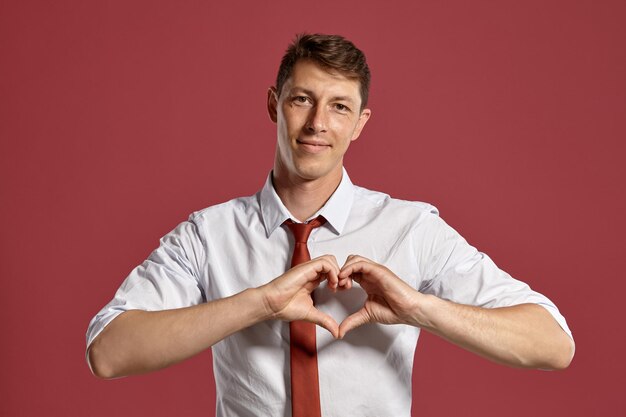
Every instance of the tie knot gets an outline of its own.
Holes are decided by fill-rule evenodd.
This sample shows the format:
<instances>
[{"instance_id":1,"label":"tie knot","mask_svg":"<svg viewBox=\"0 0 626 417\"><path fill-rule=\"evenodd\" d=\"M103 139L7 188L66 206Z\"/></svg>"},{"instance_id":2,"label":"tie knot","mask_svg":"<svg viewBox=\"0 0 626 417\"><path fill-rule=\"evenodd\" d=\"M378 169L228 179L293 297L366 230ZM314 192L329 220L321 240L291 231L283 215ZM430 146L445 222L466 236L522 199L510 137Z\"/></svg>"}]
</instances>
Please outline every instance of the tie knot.
<instances>
[{"instance_id":1,"label":"tie knot","mask_svg":"<svg viewBox=\"0 0 626 417\"><path fill-rule=\"evenodd\" d=\"M297 223L290 219L285 221L285 223L289 228L294 236L296 243L306 243L309 237L312 230L323 225L326 221L323 217L319 216L306 223Z\"/></svg>"}]
</instances>

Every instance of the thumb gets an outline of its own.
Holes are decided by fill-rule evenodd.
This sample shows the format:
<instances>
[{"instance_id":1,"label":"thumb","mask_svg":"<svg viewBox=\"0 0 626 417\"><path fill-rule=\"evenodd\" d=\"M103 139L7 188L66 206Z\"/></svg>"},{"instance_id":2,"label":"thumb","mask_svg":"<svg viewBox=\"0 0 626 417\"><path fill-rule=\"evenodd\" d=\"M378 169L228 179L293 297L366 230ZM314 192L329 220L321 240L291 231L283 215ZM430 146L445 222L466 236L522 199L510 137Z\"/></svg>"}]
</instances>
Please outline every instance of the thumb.
<instances>
[{"instance_id":1,"label":"thumb","mask_svg":"<svg viewBox=\"0 0 626 417\"><path fill-rule=\"evenodd\" d=\"M343 320L339 327L339 338L343 338L348 332L358 327L371 321L369 314L364 306L361 309L354 313L349 316Z\"/></svg>"},{"instance_id":2,"label":"thumb","mask_svg":"<svg viewBox=\"0 0 626 417\"><path fill-rule=\"evenodd\" d=\"M329 315L313 307L308 313L305 320L316 324L326 329L332 334L334 338L339 338L339 326L335 320Z\"/></svg>"}]
</instances>

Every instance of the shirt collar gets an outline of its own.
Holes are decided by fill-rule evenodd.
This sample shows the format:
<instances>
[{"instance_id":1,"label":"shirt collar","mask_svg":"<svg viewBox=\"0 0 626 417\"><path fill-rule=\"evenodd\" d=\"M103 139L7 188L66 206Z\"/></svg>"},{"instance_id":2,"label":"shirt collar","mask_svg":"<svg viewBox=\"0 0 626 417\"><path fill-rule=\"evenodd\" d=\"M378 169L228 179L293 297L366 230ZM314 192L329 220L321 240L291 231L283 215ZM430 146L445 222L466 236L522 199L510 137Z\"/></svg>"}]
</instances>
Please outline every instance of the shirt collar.
<instances>
[{"instance_id":1,"label":"shirt collar","mask_svg":"<svg viewBox=\"0 0 626 417\"><path fill-rule=\"evenodd\" d=\"M321 215L326 219L327 223L336 234L341 234L346 223L354 198L354 187L344 167L340 184L323 207L316 213L311 218ZM293 218L291 214L281 201L274 188L272 182L272 174L271 171L260 194L261 213L266 231L267 238L288 219Z\"/></svg>"}]
</instances>

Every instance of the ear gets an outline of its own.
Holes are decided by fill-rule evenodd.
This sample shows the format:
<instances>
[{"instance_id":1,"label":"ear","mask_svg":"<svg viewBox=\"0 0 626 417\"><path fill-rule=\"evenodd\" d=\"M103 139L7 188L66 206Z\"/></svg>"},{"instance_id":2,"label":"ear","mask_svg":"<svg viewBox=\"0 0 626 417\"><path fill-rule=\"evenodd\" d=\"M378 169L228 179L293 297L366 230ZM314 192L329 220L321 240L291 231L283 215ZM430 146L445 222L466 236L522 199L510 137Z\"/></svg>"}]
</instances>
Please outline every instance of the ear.
<instances>
[{"instance_id":1,"label":"ear","mask_svg":"<svg viewBox=\"0 0 626 417\"><path fill-rule=\"evenodd\" d=\"M272 86L268 89L267 104L267 108L269 117L272 122L277 123L277 114L278 96L276 88Z\"/></svg>"},{"instance_id":2,"label":"ear","mask_svg":"<svg viewBox=\"0 0 626 417\"><path fill-rule=\"evenodd\" d=\"M362 130L369 119L371 115L371 110L366 108L362 110L358 120L357 125L352 136L351 142L352 141L356 140L359 136Z\"/></svg>"}]
</instances>

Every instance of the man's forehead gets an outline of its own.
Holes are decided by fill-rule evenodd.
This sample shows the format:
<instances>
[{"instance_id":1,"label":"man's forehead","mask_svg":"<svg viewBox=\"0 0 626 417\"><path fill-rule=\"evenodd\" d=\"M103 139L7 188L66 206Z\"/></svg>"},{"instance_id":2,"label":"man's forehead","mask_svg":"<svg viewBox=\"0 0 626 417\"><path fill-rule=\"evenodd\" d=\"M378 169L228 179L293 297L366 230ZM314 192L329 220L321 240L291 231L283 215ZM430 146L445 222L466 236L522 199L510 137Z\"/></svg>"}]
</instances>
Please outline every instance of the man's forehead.
<instances>
[{"instance_id":1,"label":"man's forehead","mask_svg":"<svg viewBox=\"0 0 626 417\"><path fill-rule=\"evenodd\" d=\"M313 94L325 92L336 95L349 97L356 96L351 99L360 98L359 81L340 72L331 68L327 68L308 60L304 60L297 62L294 66L291 76L287 79L283 88L287 92L293 92L297 90Z\"/></svg>"}]
</instances>

